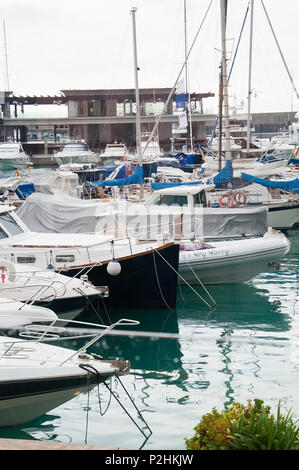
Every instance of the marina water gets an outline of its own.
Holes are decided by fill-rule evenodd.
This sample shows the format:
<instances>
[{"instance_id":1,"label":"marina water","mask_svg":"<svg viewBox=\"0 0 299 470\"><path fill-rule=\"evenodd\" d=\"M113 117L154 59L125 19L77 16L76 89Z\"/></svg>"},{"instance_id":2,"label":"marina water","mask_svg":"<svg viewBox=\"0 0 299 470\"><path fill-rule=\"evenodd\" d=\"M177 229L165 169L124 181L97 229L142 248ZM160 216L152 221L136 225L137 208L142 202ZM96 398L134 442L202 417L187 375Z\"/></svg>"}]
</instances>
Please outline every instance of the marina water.
<instances>
[{"instance_id":1,"label":"marina water","mask_svg":"<svg viewBox=\"0 0 299 470\"><path fill-rule=\"evenodd\" d=\"M279 266L270 266L267 272L261 274L249 282L237 285L208 286L208 291L218 305L210 309L186 286L179 287L176 311L167 310L159 311L105 310L100 300L98 316L93 309L85 310L77 319L84 321L110 321L121 318L139 319L140 324L134 331L142 331L177 334L178 338L164 338L136 336L106 336L90 350L107 358L116 357L131 360L131 374L122 378L122 382L153 432L147 441L128 416L106 389L100 387L100 406L98 390L80 396L33 421L19 427L0 429L0 438L34 439L78 444L101 445L131 449L185 449L184 438L192 437L194 427L205 413L216 407L219 411L227 407L234 401L245 403L249 399L260 398L275 411L280 400L283 413L291 409L295 419L299 417L299 369L298 281L299 271L299 230L291 230L287 235L292 244L292 251L282 259ZM141 427L142 423L120 387L116 387L112 380L113 388L118 394L122 402ZM198 286L197 291L211 304L207 293ZM78 346L77 340L73 344L74 348Z\"/></svg>"}]
</instances>

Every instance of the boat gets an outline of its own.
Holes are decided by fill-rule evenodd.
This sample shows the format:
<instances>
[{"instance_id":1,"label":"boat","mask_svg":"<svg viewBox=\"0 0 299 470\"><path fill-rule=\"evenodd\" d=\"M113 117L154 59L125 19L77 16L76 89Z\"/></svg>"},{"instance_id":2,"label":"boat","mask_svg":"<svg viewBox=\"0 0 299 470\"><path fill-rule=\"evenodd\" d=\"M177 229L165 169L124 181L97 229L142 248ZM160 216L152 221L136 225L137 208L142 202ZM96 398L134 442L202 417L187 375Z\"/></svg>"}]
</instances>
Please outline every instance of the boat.
<instances>
[{"instance_id":1,"label":"boat","mask_svg":"<svg viewBox=\"0 0 299 470\"><path fill-rule=\"evenodd\" d=\"M98 163L99 157L97 153L91 151L87 143L83 140L76 140L69 142L65 144L62 150L54 154L54 158L58 165L70 163Z\"/></svg>"},{"instance_id":2,"label":"boat","mask_svg":"<svg viewBox=\"0 0 299 470\"><path fill-rule=\"evenodd\" d=\"M25 152L21 143L17 142L4 142L0 144L0 169L5 171L6 170L16 170L30 167L32 164L29 157Z\"/></svg>"},{"instance_id":3,"label":"boat","mask_svg":"<svg viewBox=\"0 0 299 470\"><path fill-rule=\"evenodd\" d=\"M264 210L266 215L266 226L274 229L283 230L294 228L299 222L299 196L279 189L265 188L257 184L243 182L238 187L231 189L217 187L212 184L189 183L174 183L162 185L164 189L157 189L145 202L144 204L158 207L179 205L188 207L190 211L195 211L197 203L202 205L203 228L204 235L209 237L209 223L213 224L212 221L214 216L216 228L216 219L219 226L219 236L228 222L228 218L232 216L232 220L244 209L244 221L239 222L239 226L232 222L231 229L232 233L239 230L239 234L246 233L246 213L252 222L251 229L254 224L254 217L258 222L258 216L253 213L250 216L250 210L259 208Z\"/></svg>"},{"instance_id":4,"label":"boat","mask_svg":"<svg viewBox=\"0 0 299 470\"><path fill-rule=\"evenodd\" d=\"M16 301L9 298L5 296L2 297L3 293L1 291L0 304L0 329L12 329L20 327L26 325L31 324L35 321L49 321L53 322L59 319L55 312L48 308L30 304L29 305L24 302Z\"/></svg>"},{"instance_id":5,"label":"boat","mask_svg":"<svg viewBox=\"0 0 299 470\"><path fill-rule=\"evenodd\" d=\"M42 233L31 231L22 221L15 211L13 206L2 205L0 209L0 228L1 236L0 240L1 258L9 261L13 258L16 263L27 263L36 268L51 269L71 277L85 275L94 286L109 286L109 297L105 300L108 305L120 307L145 308L160 308L174 307L176 303L179 247L170 239L143 240L137 237L126 236L121 238L115 233L111 235L105 235L104 228L101 224L101 220L94 219L100 229L88 234L84 230L85 221L75 207L77 220L84 232L54 233L46 230ZM59 220L56 210L52 218L49 213L43 222ZM33 224L37 220L32 213L31 221ZM113 221L117 232L120 226ZM74 222L72 218L70 225L71 231Z\"/></svg>"},{"instance_id":6,"label":"boat","mask_svg":"<svg viewBox=\"0 0 299 470\"><path fill-rule=\"evenodd\" d=\"M119 164L128 157L129 153L127 148L125 144L123 143L118 143L115 141L114 143L110 143L106 145L104 152L100 153L100 158L101 164L106 165L117 165Z\"/></svg>"},{"instance_id":7,"label":"boat","mask_svg":"<svg viewBox=\"0 0 299 470\"><path fill-rule=\"evenodd\" d=\"M92 325L97 330L84 335L89 339L84 346L77 350L56 345L58 341L71 341L77 337L83 337L79 334L63 337L63 333L67 333L67 329L59 326L59 321L52 320L49 325L41 318L42 324L26 325L17 338L6 336L0 336L0 428L22 425L46 413L81 394L88 393L95 387L103 383L108 387L107 380L111 378L129 374L130 370L130 362L117 359L105 360L100 356L86 351L106 333L117 326L131 325L138 323L128 320L120 320L108 327L104 325L88 324L89 329ZM46 344L42 341L55 341L55 345ZM76 324L82 327L85 324L81 322Z\"/></svg>"},{"instance_id":8,"label":"boat","mask_svg":"<svg viewBox=\"0 0 299 470\"><path fill-rule=\"evenodd\" d=\"M100 298L106 298L109 294L109 290L107 286L94 287L86 277L76 278L72 278L56 272L52 269L45 269L34 267L30 264L31 260L27 258L18 257L18 262L12 262L5 260L0 260L0 295L11 301L20 302L42 306L49 307L61 318L68 319L72 319L81 312L94 301Z\"/></svg>"},{"instance_id":9,"label":"boat","mask_svg":"<svg viewBox=\"0 0 299 470\"><path fill-rule=\"evenodd\" d=\"M280 232L269 230L262 238L248 238L240 240L228 241L214 241L207 243L197 243L181 244L180 250L179 273L185 281L179 278L179 283L183 284L187 281L190 285L239 284L250 280L260 273L268 271L271 263L277 263L279 259L287 254L290 249L290 241Z\"/></svg>"}]
</instances>

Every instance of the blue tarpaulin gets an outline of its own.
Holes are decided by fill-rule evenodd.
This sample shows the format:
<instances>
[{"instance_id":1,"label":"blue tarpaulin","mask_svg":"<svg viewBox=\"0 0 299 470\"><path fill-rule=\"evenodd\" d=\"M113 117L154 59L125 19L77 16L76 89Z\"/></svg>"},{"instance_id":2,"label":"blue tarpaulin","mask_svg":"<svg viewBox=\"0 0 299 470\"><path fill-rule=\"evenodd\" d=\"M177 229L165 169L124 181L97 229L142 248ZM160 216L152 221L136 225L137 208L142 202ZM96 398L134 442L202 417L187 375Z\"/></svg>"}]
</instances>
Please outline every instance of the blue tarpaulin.
<instances>
[{"instance_id":1,"label":"blue tarpaulin","mask_svg":"<svg viewBox=\"0 0 299 470\"><path fill-rule=\"evenodd\" d=\"M299 194L299 179L297 178L287 181L280 181L268 180L256 177L245 173L241 173L241 176L243 180L249 181L252 183L256 183L266 187L281 189L285 191L290 191Z\"/></svg>"},{"instance_id":2,"label":"blue tarpaulin","mask_svg":"<svg viewBox=\"0 0 299 470\"><path fill-rule=\"evenodd\" d=\"M201 155L196 153L190 154L186 154L182 152L174 155L173 154L173 158L176 158L179 162L181 166L188 165L197 165L202 163L202 157Z\"/></svg>"},{"instance_id":3,"label":"blue tarpaulin","mask_svg":"<svg viewBox=\"0 0 299 470\"><path fill-rule=\"evenodd\" d=\"M228 182L232 182L233 178L233 174L232 163L231 161L226 161L225 166L212 178L208 178L192 182L166 183L152 183L151 186L152 189L155 190L163 189L173 187L189 185L208 184L213 184L217 187Z\"/></svg>"},{"instance_id":4,"label":"blue tarpaulin","mask_svg":"<svg viewBox=\"0 0 299 470\"><path fill-rule=\"evenodd\" d=\"M98 187L113 186L124 186L132 184L142 184L143 180L143 168L139 165L133 174L123 178L111 180L98 181L92 182L93 185Z\"/></svg>"},{"instance_id":5,"label":"blue tarpaulin","mask_svg":"<svg viewBox=\"0 0 299 470\"><path fill-rule=\"evenodd\" d=\"M20 200L24 200L30 195L35 192L36 192L35 187L33 183L23 183L25 184L21 184L15 189L15 193L19 198Z\"/></svg>"}]
</instances>

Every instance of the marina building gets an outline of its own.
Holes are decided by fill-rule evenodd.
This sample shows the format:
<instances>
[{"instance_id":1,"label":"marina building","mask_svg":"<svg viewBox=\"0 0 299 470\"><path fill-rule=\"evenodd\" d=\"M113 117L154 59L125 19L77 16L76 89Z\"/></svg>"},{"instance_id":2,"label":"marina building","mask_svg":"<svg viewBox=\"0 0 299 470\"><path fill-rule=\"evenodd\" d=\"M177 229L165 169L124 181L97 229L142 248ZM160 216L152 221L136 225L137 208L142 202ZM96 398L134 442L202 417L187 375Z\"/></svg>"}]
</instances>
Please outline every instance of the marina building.
<instances>
[{"instance_id":1,"label":"marina building","mask_svg":"<svg viewBox=\"0 0 299 470\"><path fill-rule=\"evenodd\" d=\"M0 120L0 141L11 139L21 142L26 150L32 153L52 153L60 148L68 139L83 139L89 144L90 148L96 151L102 150L107 144L115 141L125 143L128 148L134 148L136 144L136 133L135 122L136 118L135 89L102 89L97 90L62 90L58 96L17 96L12 92L0 92L1 115ZM171 92L171 88L147 88L139 90L141 111L141 132L151 132ZM195 140L203 142L212 131L216 118L216 114L208 114L204 112L203 100L215 96L214 93L194 93L190 94L192 133ZM295 111L272 113L258 113L252 114L252 127L258 137L269 137L275 134L287 131L290 124L295 121ZM170 150L171 139L179 124L179 113L175 108L175 94L165 109L158 128L158 134L160 145L164 151ZM246 135L245 128L247 124L247 118L245 114L230 116L235 128L239 126L240 135ZM50 111L43 116L38 110L51 109L56 110L59 106L64 111L54 115ZM30 108L35 110L35 115L27 112Z\"/></svg>"}]
</instances>

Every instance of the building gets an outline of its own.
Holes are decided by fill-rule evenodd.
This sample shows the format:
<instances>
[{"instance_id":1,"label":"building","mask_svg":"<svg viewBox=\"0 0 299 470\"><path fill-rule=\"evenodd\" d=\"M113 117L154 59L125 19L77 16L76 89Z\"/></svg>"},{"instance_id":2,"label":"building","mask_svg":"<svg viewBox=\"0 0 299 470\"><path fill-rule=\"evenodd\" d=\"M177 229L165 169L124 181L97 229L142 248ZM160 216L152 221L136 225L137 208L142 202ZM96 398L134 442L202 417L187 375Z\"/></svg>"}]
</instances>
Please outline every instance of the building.
<instances>
[{"instance_id":1,"label":"building","mask_svg":"<svg viewBox=\"0 0 299 470\"><path fill-rule=\"evenodd\" d=\"M61 147L67 139L84 139L89 144L90 148L97 151L101 150L109 143L116 141L126 143L128 148L134 149L136 145L136 118L135 89L110 89L102 90L62 90L60 96L16 96L11 92L1 92L0 101L2 113L0 124L0 140L5 142L8 138L22 142L26 150L32 153L51 153ZM141 130L147 132L152 130L171 92L171 88L147 88L139 90L141 113ZM211 134L217 115L203 113L203 99L213 97L214 93L190 93L192 133L195 140L204 141L207 135ZM252 114L252 123L257 135L265 137L287 130L289 124L295 121L295 111L284 113L264 113ZM170 100L161 118L158 129L158 134L161 147L166 151L170 150L171 143L170 139L173 135L173 130L178 126L179 114L175 107L175 95ZM26 107L32 106L39 108L44 105L65 106L65 117L26 117ZM239 121L240 128L245 124L245 119Z\"/></svg>"}]
</instances>

